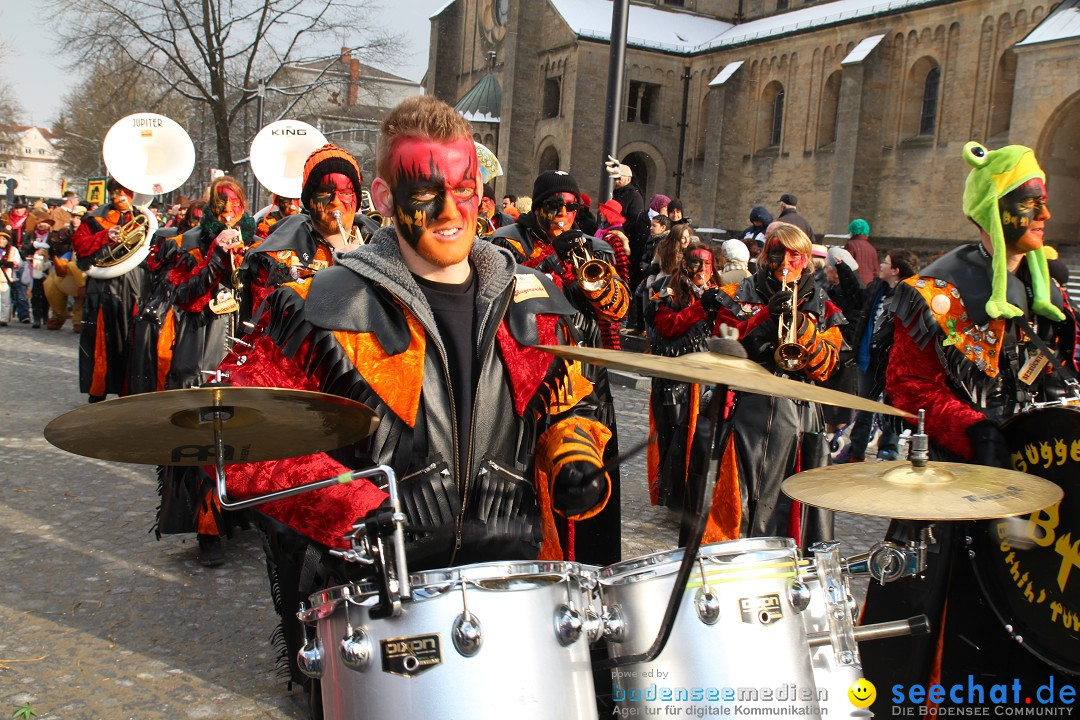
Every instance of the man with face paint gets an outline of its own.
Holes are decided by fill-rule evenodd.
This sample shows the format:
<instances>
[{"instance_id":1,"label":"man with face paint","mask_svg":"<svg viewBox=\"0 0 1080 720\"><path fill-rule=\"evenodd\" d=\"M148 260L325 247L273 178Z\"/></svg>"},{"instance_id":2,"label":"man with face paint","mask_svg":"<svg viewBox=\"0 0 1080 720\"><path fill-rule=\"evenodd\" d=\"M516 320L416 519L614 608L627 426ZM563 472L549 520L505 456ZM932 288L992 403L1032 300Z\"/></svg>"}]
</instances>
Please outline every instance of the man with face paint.
<instances>
[{"instance_id":1,"label":"man with face paint","mask_svg":"<svg viewBox=\"0 0 1080 720\"><path fill-rule=\"evenodd\" d=\"M706 311L700 299L710 290L715 294L718 276L714 271L712 253L706 244L696 242L684 248L679 265L651 297L645 311L646 325L649 329L649 347L652 354L674 357L707 349L707 341L712 335L713 315ZM647 480L651 503L682 511L687 475L687 451L696 426L700 389L698 385L659 378L652 380L649 408L650 436L647 458L648 476Z\"/></svg>"},{"instance_id":2,"label":"man with face paint","mask_svg":"<svg viewBox=\"0 0 1080 720\"><path fill-rule=\"evenodd\" d=\"M232 176L222 176L211 184L207 204L199 224L181 235L179 254L168 274L168 282L173 285L176 328L169 368L165 380L166 389L187 388L207 382L202 372L215 370L224 358L234 336L239 334L236 270L240 265L244 251L254 240L255 222L248 211L243 187ZM209 567L223 564L224 556L220 535L228 532L238 519L222 512L211 476L197 468L167 467L158 472L162 502L155 531L159 534L198 533L199 562Z\"/></svg>"},{"instance_id":3,"label":"man with face paint","mask_svg":"<svg viewBox=\"0 0 1080 720\"><path fill-rule=\"evenodd\" d=\"M1030 148L1016 145L993 150L970 141L962 153L970 169L963 192L963 212L977 228L979 241L958 247L898 284L887 309L895 314L894 342L886 372L886 388L894 406L914 413L923 408L932 461L966 462L1013 469L1002 422L1040 403L1069 395L1065 377L1074 377L1075 315L1058 285L1049 279L1043 249L1044 228L1051 217L1044 174ZM922 576L890 582L886 593L872 583L862 622L926 613L933 629L930 635L886 640L879 646L867 645L863 657L867 677L876 684L941 682L947 687L974 674L986 686L1018 680L1026 688L1045 682L1055 669L1034 656L1005 630L979 589L964 537L999 536L985 523L936 523L927 571ZM1041 579L1029 556L1020 555L1020 573L1051 590L1043 598L1046 608L1066 596L1055 597L1059 558L1054 556L1051 576ZM903 541L912 534L908 524L893 522L889 536ZM1077 537L1078 528L1064 521L1056 527L1056 535ZM1077 648L1080 632L1062 627ZM1035 333L1052 356L1048 359L1031 336ZM898 655L912 659L905 664L894 662ZM1032 603L1018 589L1020 603Z\"/></svg>"},{"instance_id":4,"label":"man with face paint","mask_svg":"<svg viewBox=\"0 0 1080 720\"><path fill-rule=\"evenodd\" d=\"M143 264L126 273L110 279L88 277L85 288L79 358L80 391L87 394L90 402L102 401L109 394L126 395L130 321L146 292L147 270ZM71 238L72 247L78 259L78 267L84 271L90 268L96 257L106 254L117 241L119 230L138 212L132 205L134 193L111 177L106 186L111 201L88 213Z\"/></svg>"},{"instance_id":5,"label":"man with face paint","mask_svg":"<svg viewBox=\"0 0 1080 720\"><path fill-rule=\"evenodd\" d=\"M264 212L255 216L257 223L256 236L261 239L265 239L276 224L285 218L298 214L301 210L300 198L287 198L272 193L271 200L271 205L266 208Z\"/></svg>"},{"instance_id":6,"label":"man with face paint","mask_svg":"<svg viewBox=\"0 0 1080 720\"><path fill-rule=\"evenodd\" d=\"M576 342L577 313L546 275L517 265L508 252L474 239L481 188L470 125L449 106L428 95L405 100L384 118L378 142L377 175L370 190L377 209L394 224L377 232L366 246L340 256L336 265L316 273L309 283L288 283L269 295L250 341L253 349L223 364L233 384L302 388L342 395L369 404L381 421L374 435L338 451L282 461L228 466L229 489L242 497L385 462L395 468L410 525L426 526L410 533L406 543L410 570L503 559L563 559L554 517L587 518L603 508L611 489L602 460L610 432L597 418L597 395L580 365L552 357L534 345ZM312 685L294 664L305 633L295 614L299 603L315 590L344 581L364 568L340 564L328 550L346 548L352 524L386 501L385 491L365 479L263 505L260 515L294 681ZM499 508L497 519L486 515L494 502Z\"/></svg>"},{"instance_id":7,"label":"man with face paint","mask_svg":"<svg viewBox=\"0 0 1080 720\"><path fill-rule=\"evenodd\" d=\"M619 326L629 310L630 290L615 270L615 254L608 241L586 235L576 227L577 214L583 208L581 191L574 176L564 171L550 171L541 174L534 181L531 211L519 217L518 221L496 231L490 239L493 244L509 250L518 263L544 273L560 286L567 300L579 311L580 333L588 346L619 349ZM574 547L573 558L590 564L607 565L621 560L619 487L616 482L611 502L599 517L573 526ZM601 398L601 419L614 433L605 461L613 463L618 454L615 412L606 370L592 365L587 371ZM585 288L578 282L574 261L575 256L580 263L588 256L608 265L608 279L601 287ZM570 536L569 527L560 529ZM616 469L611 477L620 477Z\"/></svg>"},{"instance_id":8,"label":"man with face paint","mask_svg":"<svg viewBox=\"0 0 1080 720\"><path fill-rule=\"evenodd\" d=\"M328 144L311 152L304 164L301 197L295 202L307 212L291 213L270 228L269 236L247 252L241 270L244 286L241 315L245 321L257 314L257 310L269 292L288 282L307 283L315 272L335 264L335 255L356 249L378 226L359 211L363 178L356 160L344 149Z\"/></svg>"},{"instance_id":9,"label":"man with face paint","mask_svg":"<svg viewBox=\"0 0 1080 720\"><path fill-rule=\"evenodd\" d=\"M790 536L804 546L832 538L832 513L815 508L800 508L779 490L783 480L795 473L828 464L829 449L820 407L815 404L752 393L736 393L731 416L734 430L726 448L720 478L716 486L704 541L713 542L748 536ZM735 328L749 358L775 374L808 383L823 383L835 370L842 340L839 326L847 322L839 310L813 280L812 243L801 229L782 222L770 229L754 275L701 297L705 311L715 312L715 327ZM778 345L790 339L780 337L779 323L791 325L793 307L797 307L794 342L805 350L805 363L802 369L786 371L778 366L775 356Z\"/></svg>"}]
</instances>

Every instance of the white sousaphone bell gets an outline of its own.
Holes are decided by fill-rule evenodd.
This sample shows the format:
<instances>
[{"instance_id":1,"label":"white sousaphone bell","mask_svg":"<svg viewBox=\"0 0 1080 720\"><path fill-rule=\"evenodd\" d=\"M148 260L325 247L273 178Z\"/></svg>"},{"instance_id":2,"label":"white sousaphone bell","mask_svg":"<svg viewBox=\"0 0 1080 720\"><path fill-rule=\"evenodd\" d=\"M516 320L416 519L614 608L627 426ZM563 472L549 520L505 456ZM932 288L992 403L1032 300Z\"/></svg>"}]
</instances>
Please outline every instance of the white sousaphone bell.
<instances>
[{"instance_id":1,"label":"white sousaphone bell","mask_svg":"<svg viewBox=\"0 0 1080 720\"><path fill-rule=\"evenodd\" d=\"M135 193L132 205L139 211L133 221L121 229L121 237L108 258L97 260L87 271L88 276L99 279L107 279L123 275L138 266L146 257L150 249L149 239L158 228L157 217L147 208L154 196L169 192L181 186L190 176L195 164L195 148L187 132L171 118L153 113L135 113L119 120L110 128L103 141L102 154L105 167L115 180Z\"/></svg>"},{"instance_id":2,"label":"white sousaphone bell","mask_svg":"<svg viewBox=\"0 0 1080 720\"><path fill-rule=\"evenodd\" d=\"M328 142L324 135L310 124L298 120L284 119L266 125L255 135L250 148L250 167L259 183L270 192L280 197L294 199L301 196L304 165L309 155ZM255 213L257 221L271 210L271 204Z\"/></svg>"}]
</instances>

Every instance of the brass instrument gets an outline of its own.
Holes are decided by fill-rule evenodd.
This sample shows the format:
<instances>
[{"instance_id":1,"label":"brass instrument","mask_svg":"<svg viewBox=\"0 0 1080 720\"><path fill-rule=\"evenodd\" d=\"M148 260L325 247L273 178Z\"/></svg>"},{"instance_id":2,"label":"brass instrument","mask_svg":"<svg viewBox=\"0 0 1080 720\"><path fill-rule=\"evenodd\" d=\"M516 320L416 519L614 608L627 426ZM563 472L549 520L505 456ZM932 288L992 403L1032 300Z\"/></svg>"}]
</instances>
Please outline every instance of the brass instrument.
<instances>
[{"instance_id":1,"label":"brass instrument","mask_svg":"<svg viewBox=\"0 0 1080 720\"><path fill-rule=\"evenodd\" d=\"M774 353L774 359L779 369L786 372L795 372L804 368L809 360L809 352L807 348L799 344L797 335L798 319L798 279L792 282L792 297L791 318L785 323L783 313L777 322L778 328L778 346ZM783 272L781 291L787 290L787 278L788 272L785 268Z\"/></svg>"},{"instance_id":2,"label":"brass instrument","mask_svg":"<svg viewBox=\"0 0 1080 720\"><path fill-rule=\"evenodd\" d=\"M149 226L149 220L145 214L141 213L133 216L131 220L118 228L118 233L116 243L108 247L106 252L93 263L97 267L104 268L115 267L126 260L145 243Z\"/></svg>"},{"instance_id":3,"label":"brass instrument","mask_svg":"<svg viewBox=\"0 0 1080 720\"><path fill-rule=\"evenodd\" d=\"M350 232L346 232L341 221L341 212L335 209L332 214L336 222L344 243L341 251L346 253L348 246L360 246L365 243L355 223Z\"/></svg>"},{"instance_id":4,"label":"brass instrument","mask_svg":"<svg viewBox=\"0 0 1080 720\"><path fill-rule=\"evenodd\" d=\"M573 240L569 254L569 258L574 270L576 279L580 288L588 295L595 295L601 292L610 281L612 274L612 269L610 264L591 255L586 246L585 237L580 235Z\"/></svg>"},{"instance_id":5,"label":"brass instrument","mask_svg":"<svg viewBox=\"0 0 1080 720\"><path fill-rule=\"evenodd\" d=\"M361 193L360 212L367 217L373 220L380 226L386 226L383 217L375 207L372 197L368 189L362 189Z\"/></svg>"}]
</instances>

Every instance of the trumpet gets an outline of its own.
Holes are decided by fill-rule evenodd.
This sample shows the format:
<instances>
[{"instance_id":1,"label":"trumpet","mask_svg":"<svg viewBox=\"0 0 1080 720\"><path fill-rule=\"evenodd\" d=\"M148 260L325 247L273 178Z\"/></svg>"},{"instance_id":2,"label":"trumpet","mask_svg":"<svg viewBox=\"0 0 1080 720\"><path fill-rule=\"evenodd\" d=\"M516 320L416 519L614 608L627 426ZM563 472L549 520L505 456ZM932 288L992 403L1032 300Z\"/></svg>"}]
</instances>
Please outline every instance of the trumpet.
<instances>
[{"instance_id":1,"label":"trumpet","mask_svg":"<svg viewBox=\"0 0 1080 720\"><path fill-rule=\"evenodd\" d=\"M95 260L94 265L101 268L114 267L125 261L134 253L139 250L146 241L150 222L145 214L141 213L133 216L130 221L119 227L116 243L110 246L107 251L99 259Z\"/></svg>"},{"instance_id":2,"label":"trumpet","mask_svg":"<svg viewBox=\"0 0 1080 720\"><path fill-rule=\"evenodd\" d=\"M612 271L610 264L602 260L593 257L586 247L584 236L578 236L573 241L569 254L570 261L574 269L575 277L579 286L588 295L597 296L610 282Z\"/></svg>"},{"instance_id":3,"label":"trumpet","mask_svg":"<svg viewBox=\"0 0 1080 720\"><path fill-rule=\"evenodd\" d=\"M332 214L338 227L340 233L342 237L344 244L342 252L346 251L346 246L357 245L357 246L365 244L355 224L350 232L347 233L341 221L341 211L335 209Z\"/></svg>"},{"instance_id":4,"label":"trumpet","mask_svg":"<svg viewBox=\"0 0 1080 720\"><path fill-rule=\"evenodd\" d=\"M791 284L793 299L790 318L786 323L782 314L778 321L778 345L774 353L774 359L778 368L786 372L795 372L804 368L809 360L809 352L807 348L798 343L797 329L798 325L798 279ZM781 291L787 290L787 278L788 272L785 268L783 272Z\"/></svg>"}]
</instances>

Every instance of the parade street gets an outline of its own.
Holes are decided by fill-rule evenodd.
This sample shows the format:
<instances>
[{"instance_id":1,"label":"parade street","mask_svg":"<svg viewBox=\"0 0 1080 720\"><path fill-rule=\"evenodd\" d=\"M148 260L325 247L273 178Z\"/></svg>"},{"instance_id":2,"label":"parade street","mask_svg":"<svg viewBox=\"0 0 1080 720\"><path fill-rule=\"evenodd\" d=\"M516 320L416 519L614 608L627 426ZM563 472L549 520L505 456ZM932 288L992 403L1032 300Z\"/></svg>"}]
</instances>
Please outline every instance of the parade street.
<instances>
[{"instance_id":1,"label":"parade street","mask_svg":"<svg viewBox=\"0 0 1080 720\"><path fill-rule=\"evenodd\" d=\"M0 622L0 718L34 717L19 709L30 708L39 718L75 720L164 720L218 718L234 720L308 717L301 692L286 689L269 639L276 626L259 536L251 529L225 541L226 564L208 569L196 562L195 536L167 536L158 542L151 531L158 502L154 467L104 462L71 455L48 444L42 430L53 417L86 402L77 391L77 339L68 326L57 332L17 325L0 329L0 364L6 380L0 389L3 404L0 458L4 471L0 491L0 525L7 535L1 563ZM676 546L677 518L667 509L650 507L645 489L643 453L623 466L623 559ZM647 383L627 383L615 388L620 441L624 450L640 442L647 435ZM836 529L846 552L866 549L883 534L885 520L839 516ZM100 427L102 444L140 443L140 436L111 437L108 427Z\"/></svg>"}]
</instances>

